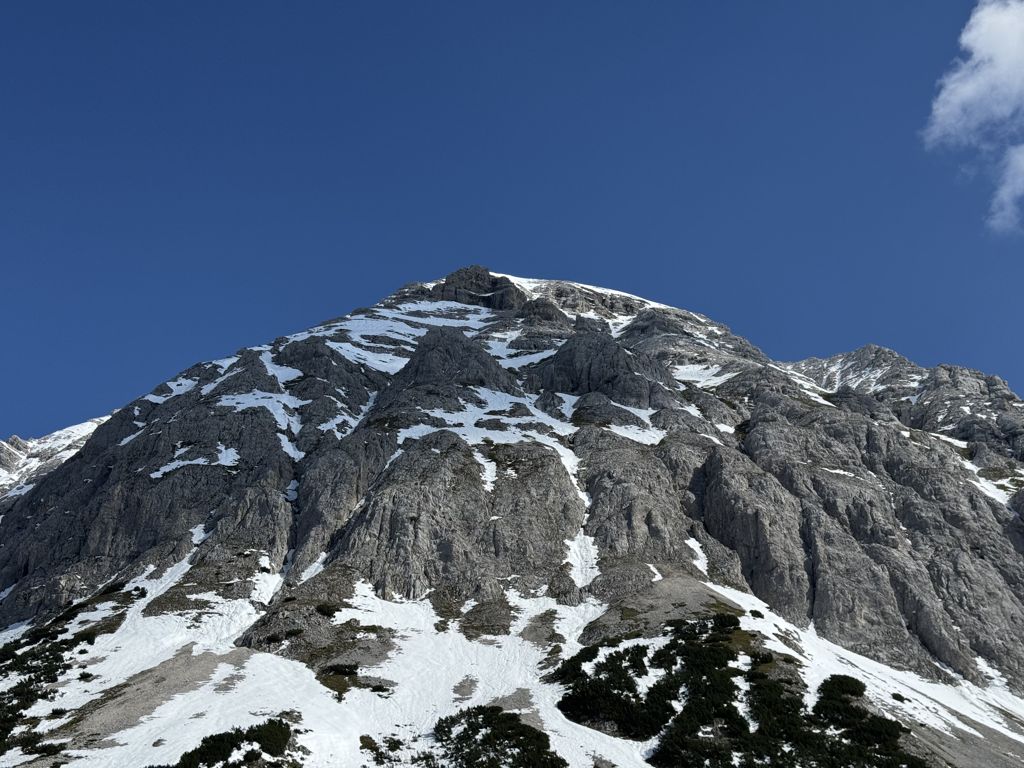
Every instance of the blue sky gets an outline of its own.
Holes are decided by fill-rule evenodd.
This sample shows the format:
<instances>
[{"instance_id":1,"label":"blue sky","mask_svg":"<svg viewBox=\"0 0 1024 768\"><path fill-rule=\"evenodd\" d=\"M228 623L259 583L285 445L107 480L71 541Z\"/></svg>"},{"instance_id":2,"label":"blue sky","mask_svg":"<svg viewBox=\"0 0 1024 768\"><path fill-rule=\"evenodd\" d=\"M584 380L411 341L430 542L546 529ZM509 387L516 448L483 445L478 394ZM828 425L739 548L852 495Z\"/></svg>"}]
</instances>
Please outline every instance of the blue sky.
<instances>
[{"instance_id":1,"label":"blue sky","mask_svg":"<svg viewBox=\"0 0 1024 768\"><path fill-rule=\"evenodd\" d=\"M0 10L0 280L5 305L0 434L37 435L114 409L186 367L365 306L407 281L433 278L473 262L504 272L605 285L707 313L782 360L826 355L875 341L922 363L956 362L1000 375L1024 391L1020 343L1024 237L991 221L1001 155L992 146L1010 134L996 123L987 138L927 129L940 78L962 52L957 41L974 8L973 2L750 2L375 3L6 3Z\"/></svg>"}]
</instances>

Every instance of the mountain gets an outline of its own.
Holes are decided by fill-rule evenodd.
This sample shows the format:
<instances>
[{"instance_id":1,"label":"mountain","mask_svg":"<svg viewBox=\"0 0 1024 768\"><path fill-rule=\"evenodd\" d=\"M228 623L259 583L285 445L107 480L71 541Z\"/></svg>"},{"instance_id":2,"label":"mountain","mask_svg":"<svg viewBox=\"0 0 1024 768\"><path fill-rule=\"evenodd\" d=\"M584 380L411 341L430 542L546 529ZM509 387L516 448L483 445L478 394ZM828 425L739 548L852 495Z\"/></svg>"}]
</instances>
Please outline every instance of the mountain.
<instances>
[{"instance_id":1,"label":"mountain","mask_svg":"<svg viewBox=\"0 0 1024 768\"><path fill-rule=\"evenodd\" d=\"M34 487L33 480L46 474L78 452L95 429L105 421L107 417L100 417L53 433L37 440L24 440L16 436L0 442L0 496L8 498L25 494Z\"/></svg>"},{"instance_id":2,"label":"mountain","mask_svg":"<svg viewBox=\"0 0 1024 768\"><path fill-rule=\"evenodd\" d=\"M411 283L373 306L223 359L197 364L108 416L41 440L0 442L0 765L549 766L1008 766L1024 764L1024 405L1001 379L951 365L926 370L879 346L797 363L775 362L717 321L622 293L568 282L522 279L470 266L435 282Z\"/></svg>"}]
</instances>

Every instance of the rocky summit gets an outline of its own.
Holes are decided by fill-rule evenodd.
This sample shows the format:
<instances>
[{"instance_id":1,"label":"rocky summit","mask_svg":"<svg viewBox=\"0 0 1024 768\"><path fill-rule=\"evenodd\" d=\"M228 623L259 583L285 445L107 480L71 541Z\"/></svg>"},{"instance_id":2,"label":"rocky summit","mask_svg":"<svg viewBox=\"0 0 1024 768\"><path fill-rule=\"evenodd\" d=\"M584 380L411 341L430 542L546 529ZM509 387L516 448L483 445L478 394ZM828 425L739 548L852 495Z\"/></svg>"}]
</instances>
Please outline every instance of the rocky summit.
<instances>
[{"instance_id":1,"label":"rocky summit","mask_svg":"<svg viewBox=\"0 0 1024 768\"><path fill-rule=\"evenodd\" d=\"M396 766L632 768L643 766L1021 766L1024 754L1024 404L1000 378L946 364L929 370L879 346L795 363L777 362L707 317L614 291L567 282L517 278L470 266L436 282L412 283L367 309L192 367L108 416L41 439L0 443L0 766Z\"/></svg>"}]
</instances>

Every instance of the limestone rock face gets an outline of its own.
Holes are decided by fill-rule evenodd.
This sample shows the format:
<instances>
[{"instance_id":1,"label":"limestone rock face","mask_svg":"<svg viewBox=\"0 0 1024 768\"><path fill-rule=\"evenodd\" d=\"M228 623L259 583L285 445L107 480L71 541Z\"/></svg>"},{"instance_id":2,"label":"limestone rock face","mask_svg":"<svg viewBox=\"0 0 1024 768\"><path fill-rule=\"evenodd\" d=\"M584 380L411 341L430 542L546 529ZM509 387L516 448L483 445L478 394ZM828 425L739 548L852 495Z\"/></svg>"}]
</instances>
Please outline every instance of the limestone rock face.
<instances>
[{"instance_id":1,"label":"limestone rock face","mask_svg":"<svg viewBox=\"0 0 1024 768\"><path fill-rule=\"evenodd\" d=\"M940 683L958 676L981 686L997 679L1011 691L1024 691L1024 404L1001 379L953 366L924 369L889 350L871 346L827 359L780 364L708 318L616 292L563 282L516 279L471 266L434 283L409 285L373 307L185 371L105 418L41 440L0 442L0 626L44 621L107 586L188 566L190 576L145 610L173 612L204 593L209 601L249 600L254 616L230 637L249 649L267 650L315 668L386 658L400 642L400 630L333 621L331 611L367 594L430 603L443 622L464 622L474 640L509 633L561 651L611 632L655 632L660 623L708 598L708 581L754 595L795 628L900 670ZM554 618L561 606L602 606L570 635ZM550 601L549 612L523 619L525 598Z\"/></svg>"}]
</instances>

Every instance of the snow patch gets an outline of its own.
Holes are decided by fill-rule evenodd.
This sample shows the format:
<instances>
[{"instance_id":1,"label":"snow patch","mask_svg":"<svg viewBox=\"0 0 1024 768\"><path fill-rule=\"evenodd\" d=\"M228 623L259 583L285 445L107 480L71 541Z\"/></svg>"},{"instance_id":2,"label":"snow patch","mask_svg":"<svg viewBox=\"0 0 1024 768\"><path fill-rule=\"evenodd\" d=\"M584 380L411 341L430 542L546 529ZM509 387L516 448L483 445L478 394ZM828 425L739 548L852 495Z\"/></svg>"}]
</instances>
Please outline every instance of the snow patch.
<instances>
[{"instance_id":1,"label":"snow patch","mask_svg":"<svg viewBox=\"0 0 1024 768\"><path fill-rule=\"evenodd\" d=\"M251 579L253 583L253 590L250 597L251 601L268 606L274 596L280 589L284 581L283 574L271 572L271 563L268 555L262 554L258 560L259 570Z\"/></svg>"},{"instance_id":2,"label":"snow patch","mask_svg":"<svg viewBox=\"0 0 1024 768\"><path fill-rule=\"evenodd\" d=\"M600 573L598 565L599 554L594 537L587 535L582 526L574 538L564 540L569 552L566 561L570 566L570 576L576 585L581 588L588 586Z\"/></svg>"},{"instance_id":3,"label":"snow patch","mask_svg":"<svg viewBox=\"0 0 1024 768\"><path fill-rule=\"evenodd\" d=\"M200 390L201 395L207 396L219 387L224 381L242 371L242 369L238 368L234 368L222 374L219 377L201 387Z\"/></svg>"},{"instance_id":4,"label":"snow patch","mask_svg":"<svg viewBox=\"0 0 1024 768\"><path fill-rule=\"evenodd\" d=\"M12 498L25 495L35 487L35 483L23 483L15 486L1 495L0 494L0 499Z\"/></svg>"},{"instance_id":5,"label":"snow patch","mask_svg":"<svg viewBox=\"0 0 1024 768\"><path fill-rule=\"evenodd\" d=\"M314 577L323 571L327 558L327 552L322 552L315 561L302 571L298 583L300 584Z\"/></svg>"},{"instance_id":6,"label":"snow patch","mask_svg":"<svg viewBox=\"0 0 1024 768\"><path fill-rule=\"evenodd\" d=\"M691 383L702 389L712 389L722 384L736 376L739 372L721 373L722 366L691 364L673 366L672 375L677 381Z\"/></svg>"},{"instance_id":7,"label":"snow patch","mask_svg":"<svg viewBox=\"0 0 1024 768\"><path fill-rule=\"evenodd\" d=\"M270 393L259 390L255 390L247 393L221 396L216 405L233 408L237 412L252 408L265 408L273 417L279 430L289 431L293 434L297 434L301 428L301 418L294 412L313 401L307 400L302 400L286 393Z\"/></svg>"},{"instance_id":8,"label":"snow patch","mask_svg":"<svg viewBox=\"0 0 1024 768\"><path fill-rule=\"evenodd\" d=\"M341 412L328 421L317 426L320 431L333 433L335 437L339 440L351 433L354 429L367 415L376 401L377 393L373 392L369 394L369 399L362 407L357 415ZM338 402L339 407L343 408L342 403Z\"/></svg>"},{"instance_id":9,"label":"snow patch","mask_svg":"<svg viewBox=\"0 0 1024 768\"><path fill-rule=\"evenodd\" d=\"M285 434L278 433L278 437L283 451L291 458L295 461L300 461L305 457L305 453L299 450Z\"/></svg>"},{"instance_id":10,"label":"snow patch","mask_svg":"<svg viewBox=\"0 0 1024 768\"><path fill-rule=\"evenodd\" d=\"M268 350L261 353L260 358L269 375L275 378L283 389L286 383L301 377L303 375L301 371L297 369L277 364L273 361L272 352Z\"/></svg>"},{"instance_id":11,"label":"snow patch","mask_svg":"<svg viewBox=\"0 0 1024 768\"><path fill-rule=\"evenodd\" d=\"M240 456L235 448L227 448L222 444L217 444L217 458L213 461L205 457L187 460L175 459L157 470L148 474L151 478L158 479L169 473L182 467L191 465L226 466L237 466ZM191 448L180 448L175 452L176 457L185 454Z\"/></svg>"},{"instance_id":12,"label":"snow patch","mask_svg":"<svg viewBox=\"0 0 1024 768\"><path fill-rule=\"evenodd\" d=\"M481 466L481 478L484 488L488 492L493 491L497 477L497 467L494 461L487 458L478 450L474 449L472 453L475 459Z\"/></svg>"},{"instance_id":13,"label":"snow patch","mask_svg":"<svg viewBox=\"0 0 1024 768\"><path fill-rule=\"evenodd\" d=\"M143 399L156 404L161 404L172 398L186 393L190 391L198 384L198 380L182 377L165 383L165 385L171 389L171 394L167 395L146 394Z\"/></svg>"},{"instance_id":14,"label":"snow patch","mask_svg":"<svg viewBox=\"0 0 1024 768\"><path fill-rule=\"evenodd\" d=\"M205 530L205 524L200 524L190 529L191 536L191 540L194 546L198 546L207 539L211 535L212 531L208 533Z\"/></svg>"},{"instance_id":15,"label":"snow patch","mask_svg":"<svg viewBox=\"0 0 1024 768\"><path fill-rule=\"evenodd\" d=\"M610 425L605 428L613 433L639 443L650 445L656 445L664 438L667 433L663 430L653 427L642 427L634 425Z\"/></svg>"},{"instance_id":16,"label":"snow patch","mask_svg":"<svg viewBox=\"0 0 1024 768\"><path fill-rule=\"evenodd\" d=\"M700 543L696 538L691 538L684 542L689 547L694 551L695 555L693 562L696 568L705 574L708 572L708 559Z\"/></svg>"},{"instance_id":17,"label":"snow patch","mask_svg":"<svg viewBox=\"0 0 1024 768\"><path fill-rule=\"evenodd\" d=\"M853 473L846 470L821 467L822 471L833 474L856 478L857 476Z\"/></svg>"}]
</instances>

